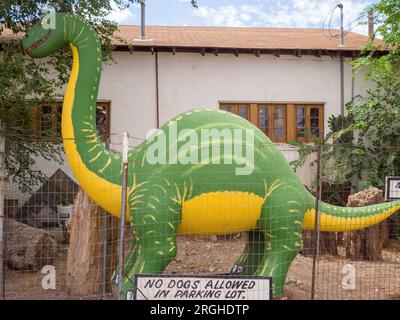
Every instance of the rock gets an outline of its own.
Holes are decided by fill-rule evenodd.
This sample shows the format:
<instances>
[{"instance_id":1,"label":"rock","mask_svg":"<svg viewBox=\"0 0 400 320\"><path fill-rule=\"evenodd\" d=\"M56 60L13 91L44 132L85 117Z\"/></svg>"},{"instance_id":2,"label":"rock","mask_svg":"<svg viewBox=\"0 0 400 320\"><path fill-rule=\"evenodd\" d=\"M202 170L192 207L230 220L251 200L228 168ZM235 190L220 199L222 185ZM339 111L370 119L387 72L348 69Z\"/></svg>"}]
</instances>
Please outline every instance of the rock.
<instances>
[{"instance_id":1,"label":"rock","mask_svg":"<svg viewBox=\"0 0 400 320\"><path fill-rule=\"evenodd\" d=\"M58 254L58 248L57 243L53 236L42 229L36 228L23 224L11 219L6 219L6 241L7 245L6 256L6 264L12 269L28 271L39 271L43 266L53 264L55 258Z\"/></svg>"}]
</instances>

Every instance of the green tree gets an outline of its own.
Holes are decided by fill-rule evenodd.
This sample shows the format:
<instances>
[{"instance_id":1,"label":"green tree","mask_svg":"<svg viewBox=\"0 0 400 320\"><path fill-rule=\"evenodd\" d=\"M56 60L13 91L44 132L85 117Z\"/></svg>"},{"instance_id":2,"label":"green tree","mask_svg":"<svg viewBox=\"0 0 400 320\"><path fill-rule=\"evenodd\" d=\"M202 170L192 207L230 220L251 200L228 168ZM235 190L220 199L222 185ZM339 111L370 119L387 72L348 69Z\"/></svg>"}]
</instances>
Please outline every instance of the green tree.
<instances>
[{"instance_id":1,"label":"green tree","mask_svg":"<svg viewBox=\"0 0 400 320\"><path fill-rule=\"evenodd\" d=\"M342 183L346 180L354 178L363 180L357 187L364 188L372 185L383 189L386 175L400 175L400 54L400 0L382 0L365 11L375 11L375 22L378 27L370 38L363 51L362 57L354 61L354 72L363 73L366 80L372 84L363 96L358 96L346 105L349 115L345 120L345 130L338 125L342 121L340 117L332 117L329 122L330 131L325 139L322 157L323 174L327 180L333 184ZM315 146L296 143L300 151L299 160L292 163L295 168L304 164L305 159L316 150ZM376 39L379 34L382 39Z\"/></svg>"},{"instance_id":2,"label":"green tree","mask_svg":"<svg viewBox=\"0 0 400 320\"><path fill-rule=\"evenodd\" d=\"M363 97L359 96L348 106L349 113L353 118L352 129L357 129L358 137L354 142L357 147L354 164L358 172L365 172L364 177L366 184L382 188L385 182L385 175L400 175L400 62L400 0L382 0L371 8L375 13L375 20L378 27L370 39L364 51L365 56L355 61L355 72L365 71L365 78L373 84ZM378 34L382 37L382 41L375 41Z\"/></svg>"},{"instance_id":3,"label":"green tree","mask_svg":"<svg viewBox=\"0 0 400 320\"><path fill-rule=\"evenodd\" d=\"M113 2L118 9L123 9L134 3L140 2L140 0L81 0L26 0L22 1L12 0L1 0L0 5L0 116L7 136L6 143L6 161L7 179L17 183L20 189L24 192L30 191L33 185L41 183L47 178L41 171L31 170L38 156L50 160L62 162L62 145L48 139L38 139L52 134L46 129L37 136L37 130L33 130L32 124L33 118L32 106L40 105L45 101L54 101L61 98L55 93L67 82L71 60L69 50L60 51L45 61L40 61L29 58L21 49L20 38L24 31L43 16L43 12L51 6L56 10L80 16L90 22L100 36L103 52L104 62L112 60L112 37L117 29L117 23L107 18L113 9ZM197 6L197 1L191 1L193 6Z\"/></svg>"}]
</instances>

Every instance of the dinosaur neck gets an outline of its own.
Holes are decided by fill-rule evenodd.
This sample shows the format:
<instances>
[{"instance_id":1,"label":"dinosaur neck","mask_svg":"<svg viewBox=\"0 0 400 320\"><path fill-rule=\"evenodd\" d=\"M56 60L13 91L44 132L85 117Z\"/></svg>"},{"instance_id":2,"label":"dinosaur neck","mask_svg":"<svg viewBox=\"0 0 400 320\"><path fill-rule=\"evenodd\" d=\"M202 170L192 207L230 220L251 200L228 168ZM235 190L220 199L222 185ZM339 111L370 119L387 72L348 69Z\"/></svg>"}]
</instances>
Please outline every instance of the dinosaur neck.
<instances>
[{"instance_id":1,"label":"dinosaur neck","mask_svg":"<svg viewBox=\"0 0 400 320\"><path fill-rule=\"evenodd\" d=\"M101 52L100 45L97 35L89 25L75 18L69 17L65 22L65 36L71 47L73 58L73 65L63 104L62 123L62 131L65 153L72 170L82 189L98 204L112 214L118 215L120 211L121 177L122 160L120 155L106 150L97 132L96 123L96 102L101 72Z\"/></svg>"}]
</instances>

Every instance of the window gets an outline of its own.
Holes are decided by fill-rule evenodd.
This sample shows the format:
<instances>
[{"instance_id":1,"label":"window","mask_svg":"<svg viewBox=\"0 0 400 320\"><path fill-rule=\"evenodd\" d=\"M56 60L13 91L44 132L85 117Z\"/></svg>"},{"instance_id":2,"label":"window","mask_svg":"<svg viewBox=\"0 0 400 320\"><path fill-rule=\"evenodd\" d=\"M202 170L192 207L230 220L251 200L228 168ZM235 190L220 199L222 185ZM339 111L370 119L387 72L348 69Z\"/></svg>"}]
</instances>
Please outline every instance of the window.
<instances>
[{"instance_id":1,"label":"window","mask_svg":"<svg viewBox=\"0 0 400 320\"><path fill-rule=\"evenodd\" d=\"M38 107L33 107L33 131L37 136L54 138L61 136L61 124L62 106L62 102L55 102L53 103L44 104ZM96 122L99 135L101 136L104 142L110 134L110 102L97 102L96 117Z\"/></svg>"},{"instance_id":2,"label":"window","mask_svg":"<svg viewBox=\"0 0 400 320\"><path fill-rule=\"evenodd\" d=\"M227 111L237 114L248 120L258 127L262 131L274 142L302 141L307 142L313 141L306 132L310 132L317 136L323 135L323 126L324 122L323 105L305 104L259 104L251 103L249 104L221 104L220 108Z\"/></svg>"},{"instance_id":3,"label":"window","mask_svg":"<svg viewBox=\"0 0 400 320\"><path fill-rule=\"evenodd\" d=\"M295 105L296 111L296 141L303 141L307 142L313 140L305 133L311 133L317 137L319 137L322 132L323 124L323 110L321 105Z\"/></svg>"},{"instance_id":4,"label":"window","mask_svg":"<svg viewBox=\"0 0 400 320\"><path fill-rule=\"evenodd\" d=\"M270 137L272 141L281 142L285 142L286 138L286 110L285 105L260 104L257 105L258 113L258 126L264 133Z\"/></svg>"},{"instance_id":5,"label":"window","mask_svg":"<svg viewBox=\"0 0 400 320\"><path fill-rule=\"evenodd\" d=\"M250 107L250 105L248 104L223 104L222 106L221 104L221 109L226 111L234 113L248 120L250 120L249 117L250 111L249 113Z\"/></svg>"},{"instance_id":6,"label":"window","mask_svg":"<svg viewBox=\"0 0 400 320\"><path fill-rule=\"evenodd\" d=\"M99 135L101 136L103 141L104 141L109 137L110 131L110 103L108 102L97 102L96 111L96 123Z\"/></svg>"}]
</instances>

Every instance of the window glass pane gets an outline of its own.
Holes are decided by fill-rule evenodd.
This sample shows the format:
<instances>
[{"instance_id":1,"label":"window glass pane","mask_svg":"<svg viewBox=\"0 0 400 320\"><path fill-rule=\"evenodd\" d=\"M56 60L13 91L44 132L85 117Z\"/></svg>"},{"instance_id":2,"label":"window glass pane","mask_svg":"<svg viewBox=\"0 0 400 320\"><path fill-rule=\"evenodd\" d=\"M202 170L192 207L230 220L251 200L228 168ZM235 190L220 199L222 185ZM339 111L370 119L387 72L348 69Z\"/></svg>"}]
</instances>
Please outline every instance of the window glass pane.
<instances>
[{"instance_id":1,"label":"window glass pane","mask_svg":"<svg viewBox=\"0 0 400 320\"><path fill-rule=\"evenodd\" d=\"M239 105L238 111L238 115L246 119L247 119L247 108L245 107L240 107Z\"/></svg>"},{"instance_id":2,"label":"window glass pane","mask_svg":"<svg viewBox=\"0 0 400 320\"><path fill-rule=\"evenodd\" d=\"M317 136L318 138L320 130L319 129L319 109L317 108L311 108L310 111L310 129L313 135Z\"/></svg>"},{"instance_id":3,"label":"window glass pane","mask_svg":"<svg viewBox=\"0 0 400 320\"><path fill-rule=\"evenodd\" d=\"M311 128L311 130L312 134L318 137L319 137L319 128Z\"/></svg>"},{"instance_id":4,"label":"window glass pane","mask_svg":"<svg viewBox=\"0 0 400 320\"><path fill-rule=\"evenodd\" d=\"M62 112L62 104L59 104L56 109L57 111L56 117L57 125L56 130L57 136L61 136L61 128Z\"/></svg>"},{"instance_id":5,"label":"window glass pane","mask_svg":"<svg viewBox=\"0 0 400 320\"><path fill-rule=\"evenodd\" d=\"M319 117L319 109L317 108L311 108L311 112L310 113L311 117Z\"/></svg>"},{"instance_id":6,"label":"window glass pane","mask_svg":"<svg viewBox=\"0 0 400 320\"><path fill-rule=\"evenodd\" d=\"M105 106L101 105L97 105L96 112L96 124L98 131L99 135L105 135L108 133L107 130L107 110Z\"/></svg>"},{"instance_id":7,"label":"window glass pane","mask_svg":"<svg viewBox=\"0 0 400 320\"><path fill-rule=\"evenodd\" d=\"M267 108L263 107L262 106L259 110L259 128L264 129L268 128L268 112Z\"/></svg>"},{"instance_id":8,"label":"window glass pane","mask_svg":"<svg viewBox=\"0 0 400 320\"><path fill-rule=\"evenodd\" d=\"M312 118L310 119L311 123L311 127L318 127L319 125L319 119L317 118Z\"/></svg>"},{"instance_id":9,"label":"window glass pane","mask_svg":"<svg viewBox=\"0 0 400 320\"><path fill-rule=\"evenodd\" d=\"M229 112L232 112L232 106L226 105L228 106L222 106L221 109Z\"/></svg>"},{"instance_id":10,"label":"window glass pane","mask_svg":"<svg viewBox=\"0 0 400 320\"><path fill-rule=\"evenodd\" d=\"M306 114L305 109L304 107L297 107L296 110L296 133L297 131L296 136L299 138L304 138L305 136L306 118L305 119Z\"/></svg>"},{"instance_id":11,"label":"window glass pane","mask_svg":"<svg viewBox=\"0 0 400 320\"><path fill-rule=\"evenodd\" d=\"M41 130L42 134L46 135L50 135L51 133L53 116L52 113L52 106L43 106L41 112L42 110L41 117Z\"/></svg>"},{"instance_id":12,"label":"window glass pane","mask_svg":"<svg viewBox=\"0 0 400 320\"><path fill-rule=\"evenodd\" d=\"M283 129L284 125L284 123L283 119L275 119L275 128L279 129Z\"/></svg>"},{"instance_id":13,"label":"window glass pane","mask_svg":"<svg viewBox=\"0 0 400 320\"><path fill-rule=\"evenodd\" d=\"M299 128L305 128L305 119L297 119L296 124L298 129Z\"/></svg>"},{"instance_id":14,"label":"window glass pane","mask_svg":"<svg viewBox=\"0 0 400 320\"><path fill-rule=\"evenodd\" d=\"M275 134L276 138L283 138L284 136L283 131L284 133L283 129L275 129Z\"/></svg>"},{"instance_id":15,"label":"window glass pane","mask_svg":"<svg viewBox=\"0 0 400 320\"><path fill-rule=\"evenodd\" d=\"M274 127L275 137L278 141L279 140L284 138L284 131L285 125L284 112L283 107L278 107L277 105L274 110L274 118L275 116L274 123Z\"/></svg>"},{"instance_id":16,"label":"window glass pane","mask_svg":"<svg viewBox=\"0 0 400 320\"><path fill-rule=\"evenodd\" d=\"M304 108L302 108L298 107L296 111L297 118L301 118L305 117L305 115Z\"/></svg>"},{"instance_id":17,"label":"window glass pane","mask_svg":"<svg viewBox=\"0 0 400 320\"><path fill-rule=\"evenodd\" d=\"M283 111L282 107L276 107L275 110L275 117L278 118L283 118Z\"/></svg>"}]
</instances>

